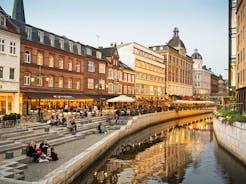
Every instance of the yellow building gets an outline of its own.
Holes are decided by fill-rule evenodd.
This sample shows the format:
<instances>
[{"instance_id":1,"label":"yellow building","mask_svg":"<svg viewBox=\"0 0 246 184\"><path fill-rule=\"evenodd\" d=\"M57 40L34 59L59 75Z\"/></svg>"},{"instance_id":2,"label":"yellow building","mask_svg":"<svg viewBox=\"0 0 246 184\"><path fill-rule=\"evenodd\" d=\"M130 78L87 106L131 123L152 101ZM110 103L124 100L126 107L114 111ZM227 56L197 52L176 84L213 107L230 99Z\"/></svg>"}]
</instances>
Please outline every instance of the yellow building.
<instances>
[{"instance_id":1,"label":"yellow building","mask_svg":"<svg viewBox=\"0 0 246 184\"><path fill-rule=\"evenodd\" d=\"M163 56L137 43L133 42L132 43L122 44L117 46L120 57L120 60L134 70L135 70L135 77L136 75L135 84L135 94L136 98L153 99L160 99L165 97L165 64L163 58Z\"/></svg>"},{"instance_id":2,"label":"yellow building","mask_svg":"<svg viewBox=\"0 0 246 184\"><path fill-rule=\"evenodd\" d=\"M240 105L240 109L244 114L246 110L246 59L245 55L246 43L246 0L240 0L238 1L237 2L237 10L236 14L237 18L237 37L236 41L237 45L236 72L237 76L236 85L236 89L238 96L238 102L242 103L241 107Z\"/></svg>"},{"instance_id":3,"label":"yellow building","mask_svg":"<svg viewBox=\"0 0 246 184\"><path fill-rule=\"evenodd\" d=\"M166 87L167 91L165 92L169 95L188 96L193 96L192 74L193 70L192 68L193 64L192 58L190 56L186 55L186 49L184 44L180 38L179 37L179 32L178 28L174 28L174 34L172 38L168 43L167 45L153 46L150 47L152 50L164 56L164 60L167 64L167 83Z\"/></svg>"}]
</instances>

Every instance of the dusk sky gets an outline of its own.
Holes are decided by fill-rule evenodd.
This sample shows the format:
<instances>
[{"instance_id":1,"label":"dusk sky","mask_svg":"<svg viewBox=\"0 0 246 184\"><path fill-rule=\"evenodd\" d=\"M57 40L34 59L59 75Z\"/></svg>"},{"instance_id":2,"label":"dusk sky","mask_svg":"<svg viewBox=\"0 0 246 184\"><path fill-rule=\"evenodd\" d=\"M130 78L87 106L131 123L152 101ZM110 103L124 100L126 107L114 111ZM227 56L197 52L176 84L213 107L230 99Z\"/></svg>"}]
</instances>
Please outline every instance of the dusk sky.
<instances>
[{"instance_id":1,"label":"dusk sky","mask_svg":"<svg viewBox=\"0 0 246 184\"><path fill-rule=\"evenodd\" d=\"M196 47L203 57L204 64L211 68L217 74L221 74L227 79L228 57L228 0L24 0L26 23L59 35L64 35L73 40L96 47L99 45L107 48L113 42L119 43L136 42L148 47L149 46L164 44L170 40L173 34L174 27L178 27L180 32L180 37L183 41L186 47L188 55L192 54ZM0 0L0 5L8 14L12 15L13 5L14 0ZM99 41L97 35L99 35Z\"/></svg>"}]
</instances>

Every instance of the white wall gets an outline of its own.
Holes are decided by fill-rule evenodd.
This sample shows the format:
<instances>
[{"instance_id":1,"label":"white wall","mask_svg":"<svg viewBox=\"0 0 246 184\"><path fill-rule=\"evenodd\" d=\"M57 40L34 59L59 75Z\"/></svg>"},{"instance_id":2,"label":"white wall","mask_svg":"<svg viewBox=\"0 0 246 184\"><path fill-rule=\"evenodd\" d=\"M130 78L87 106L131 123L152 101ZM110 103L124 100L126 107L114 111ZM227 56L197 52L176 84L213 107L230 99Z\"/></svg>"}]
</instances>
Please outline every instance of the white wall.
<instances>
[{"instance_id":1,"label":"white wall","mask_svg":"<svg viewBox=\"0 0 246 184\"><path fill-rule=\"evenodd\" d=\"M134 44L126 44L128 45L120 46L122 45L117 46L118 51L119 55L119 60L121 61L134 70L135 70L135 57L133 53L134 52L133 45Z\"/></svg>"},{"instance_id":2,"label":"white wall","mask_svg":"<svg viewBox=\"0 0 246 184\"><path fill-rule=\"evenodd\" d=\"M231 125L227 123L222 123L222 119L224 118L214 118L213 125L214 131L219 144L239 159L246 164L246 123L235 122Z\"/></svg>"}]
</instances>

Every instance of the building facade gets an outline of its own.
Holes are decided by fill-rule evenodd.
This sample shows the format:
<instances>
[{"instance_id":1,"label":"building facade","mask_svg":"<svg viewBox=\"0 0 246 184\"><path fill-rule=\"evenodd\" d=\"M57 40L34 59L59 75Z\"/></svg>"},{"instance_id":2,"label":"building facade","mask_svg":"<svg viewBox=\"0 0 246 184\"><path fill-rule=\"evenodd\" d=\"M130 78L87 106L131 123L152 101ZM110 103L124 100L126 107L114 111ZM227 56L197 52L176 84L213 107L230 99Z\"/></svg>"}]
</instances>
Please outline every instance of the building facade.
<instances>
[{"instance_id":1,"label":"building facade","mask_svg":"<svg viewBox=\"0 0 246 184\"><path fill-rule=\"evenodd\" d=\"M20 111L19 107L20 103L19 98L19 92L20 58L20 35L19 30L14 24L11 19L0 6L0 116L11 113L19 113Z\"/></svg>"},{"instance_id":2,"label":"building facade","mask_svg":"<svg viewBox=\"0 0 246 184\"><path fill-rule=\"evenodd\" d=\"M115 45L107 48L102 48L103 57L107 60L107 84L108 94L115 95L119 95L124 94L130 96L135 96L135 74L134 70L129 67L125 64L120 61L118 50L116 44Z\"/></svg>"},{"instance_id":3,"label":"building facade","mask_svg":"<svg viewBox=\"0 0 246 184\"><path fill-rule=\"evenodd\" d=\"M237 38L236 43L237 47L236 72L237 78L236 85L236 89L238 97L237 99L240 104L241 102L240 111L244 113L245 113L246 109L246 58L245 54L246 46L246 0L238 0L237 3L237 9L236 13L237 21Z\"/></svg>"},{"instance_id":4,"label":"building facade","mask_svg":"<svg viewBox=\"0 0 246 184\"><path fill-rule=\"evenodd\" d=\"M217 96L219 91L219 77L216 75L212 73L211 76L211 96Z\"/></svg>"},{"instance_id":5,"label":"building facade","mask_svg":"<svg viewBox=\"0 0 246 184\"><path fill-rule=\"evenodd\" d=\"M203 64L203 60L201 55L196 48L195 50L191 57L192 57L194 63L193 64L193 83L194 95L200 98L205 98L210 96L211 90L211 74L209 70Z\"/></svg>"},{"instance_id":6,"label":"building facade","mask_svg":"<svg viewBox=\"0 0 246 184\"><path fill-rule=\"evenodd\" d=\"M179 37L179 32L178 28L174 28L174 34L171 40L165 45L155 46L151 46L150 49L164 56L164 60L167 64L166 75L167 76L166 81L166 92L168 95L189 96L193 96L193 84L192 80L193 68L192 69L193 62L191 57L187 55L186 54L186 50L185 46L183 42Z\"/></svg>"},{"instance_id":7,"label":"building facade","mask_svg":"<svg viewBox=\"0 0 246 184\"><path fill-rule=\"evenodd\" d=\"M135 71L135 77L136 75L135 84L135 94L136 98L141 99L156 100L161 98L165 98L165 64L163 58L163 56L137 43L133 42L133 43L122 44L117 46L120 58L120 60Z\"/></svg>"},{"instance_id":8,"label":"building facade","mask_svg":"<svg viewBox=\"0 0 246 184\"><path fill-rule=\"evenodd\" d=\"M236 79L236 37L237 33L236 18L236 12L237 0L229 0L229 36L228 34L229 42L229 52L228 73L228 85L230 94L228 95L235 95Z\"/></svg>"},{"instance_id":9,"label":"building facade","mask_svg":"<svg viewBox=\"0 0 246 184\"><path fill-rule=\"evenodd\" d=\"M20 100L22 110L21 113L25 114L45 112L50 113L60 111L68 111L72 112L95 102L95 95L98 95L99 74L101 80L106 80L106 61L102 58L102 54L100 50L71 40L64 36L60 36L25 23L24 6L22 1L16 0L14 5L13 16L13 22L19 27L21 32L20 67Z\"/></svg>"}]
</instances>

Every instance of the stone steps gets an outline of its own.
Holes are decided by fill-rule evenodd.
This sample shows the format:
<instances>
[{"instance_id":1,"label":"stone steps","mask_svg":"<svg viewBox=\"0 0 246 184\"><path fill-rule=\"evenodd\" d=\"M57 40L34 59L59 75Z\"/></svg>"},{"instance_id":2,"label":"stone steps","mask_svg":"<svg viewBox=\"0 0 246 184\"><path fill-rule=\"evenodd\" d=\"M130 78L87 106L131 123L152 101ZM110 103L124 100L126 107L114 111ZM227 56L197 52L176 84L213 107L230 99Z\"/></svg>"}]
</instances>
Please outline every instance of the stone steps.
<instances>
[{"instance_id":1,"label":"stone steps","mask_svg":"<svg viewBox=\"0 0 246 184\"><path fill-rule=\"evenodd\" d=\"M0 136L2 137L0 138L13 138L14 141L14 138L18 136L30 134L34 133L34 131L30 130L27 131L19 132L8 133Z\"/></svg>"},{"instance_id":2,"label":"stone steps","mask_svg":"<svg viewBox=\"0 0 246 184\"><path fill-rule=\"evenodd\" d=\"M1 140L0 142L0 146L1 146L13 143L15 141L11 140Z\"/></svg>"}]
</instances>

